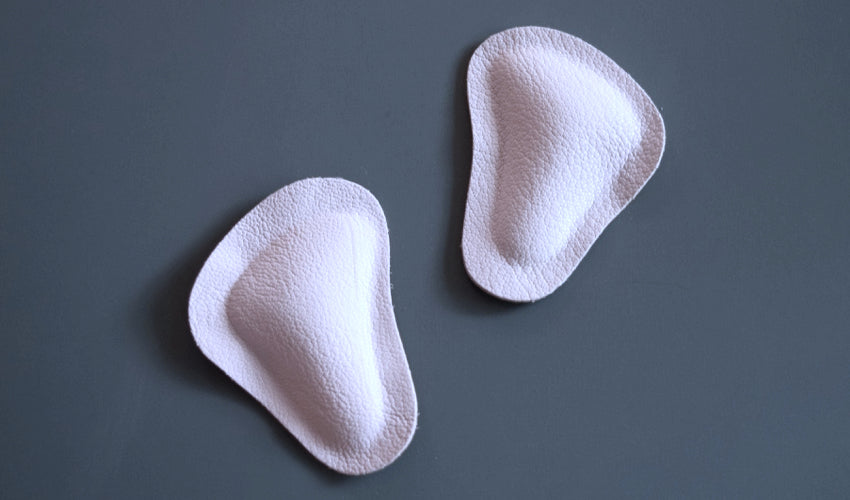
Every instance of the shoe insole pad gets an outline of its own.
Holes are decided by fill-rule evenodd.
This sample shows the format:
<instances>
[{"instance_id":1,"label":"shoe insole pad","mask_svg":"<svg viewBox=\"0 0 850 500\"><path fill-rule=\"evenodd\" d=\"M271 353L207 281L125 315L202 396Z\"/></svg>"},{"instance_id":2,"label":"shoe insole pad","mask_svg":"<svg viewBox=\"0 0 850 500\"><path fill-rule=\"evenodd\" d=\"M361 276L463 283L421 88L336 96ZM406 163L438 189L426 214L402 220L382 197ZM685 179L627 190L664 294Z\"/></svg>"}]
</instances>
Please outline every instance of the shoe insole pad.
<instances>
[{"instance_id":1,"label":"shoe insole pad","mask_svg":"<svg viewBox=\"0 0 850 500\"><path fill-rule=\"evenodd\" d=\"M473 136L473 160L464 222L462 247L466 269L473 281L490 294L509 301L526 302L543 298L563 284L610 221L633 199L657 168L664 148L665 130L660 113L640 86L605 54L578 38L556 30L538 27L524 27L506 30L488 38L475 51L469 63L467 85Z\"/></svg>"},{"instance_id":2,"label":"shoe insole pad","mask_svg":"<svg viewBox=\"0 0 850 500\"><path fill-rule=\"evenodd\" d=\"M390 291L388 226L378 201L363 187L341 179L313 178L293 183L270 195L238 222L211 254L197 278L190 297L189 316L193 336L203 353L271 412L314 456L334 470L347 474L364 474L383 468L396 459L411 441L417 421L417 403L412 379L395 320Z\"/></svg>"}]
</instances>

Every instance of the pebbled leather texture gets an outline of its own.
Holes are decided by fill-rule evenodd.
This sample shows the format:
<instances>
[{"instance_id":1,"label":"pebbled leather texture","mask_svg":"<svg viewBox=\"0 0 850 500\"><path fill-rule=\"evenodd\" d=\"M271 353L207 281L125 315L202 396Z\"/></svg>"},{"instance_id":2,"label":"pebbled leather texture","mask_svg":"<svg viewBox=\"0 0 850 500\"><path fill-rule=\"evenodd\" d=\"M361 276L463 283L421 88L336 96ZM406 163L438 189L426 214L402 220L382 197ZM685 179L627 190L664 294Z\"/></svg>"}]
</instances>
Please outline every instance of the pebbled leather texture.
<instances>
[{"instance_id":1,"label":"pebbled leather texture","mask_svg":"<svg viewBox=\"0 0 850 500\"><path fill-rule=\"evenodd\" d=\"M490 294L508 301L529 302L545 297L563 284L607 225L631 201L656 170L665 146L665 128L659 112L648 96L627 73L603 53L578 38L553 29L538 27L517 27L489 36L475 51L468 66L467 87L473 134L473 160L464 221L462 247L466 269L473 281Z\"/></svg>"},{"instance_id":2,"label":"pebbled leather texture","mask_svg":"<svg viewBox=\"0 0 850 500\"><path fill-rule=\"evenodd\" d=\"M318 459L334 470L347 474L367 474L393 463L411 441L417 422L417 402L411 375L396 324L390 295L389 240L385 217L377 200L363 187L343 179L315 178L297 182L278 190L255 207L225 237L205 263L192 290L189 305L189 318L194 338L205 355L261 403Z\"/></svg>"}]
</instances>

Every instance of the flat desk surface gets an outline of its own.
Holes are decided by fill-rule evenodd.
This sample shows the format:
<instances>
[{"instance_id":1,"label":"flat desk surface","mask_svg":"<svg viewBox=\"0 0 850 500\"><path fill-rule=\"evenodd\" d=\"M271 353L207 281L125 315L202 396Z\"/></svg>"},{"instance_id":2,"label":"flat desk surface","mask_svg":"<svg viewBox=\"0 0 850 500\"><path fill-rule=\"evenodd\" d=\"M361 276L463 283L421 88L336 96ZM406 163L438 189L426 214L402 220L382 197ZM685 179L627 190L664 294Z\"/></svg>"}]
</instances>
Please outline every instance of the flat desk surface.
<instances>
[{"instance_id":1,"label":"flat desk surface","mask_svg":"<svg viewBox=\"0 0 850 500\"><path fill-rule=\"evenodd\" d=\"M327 6L287 2L217 4L118 1L99 6L6 1L0 9L0 408L0 490L5 498L398 498L848 497L850 491L850 5L845 2L588 2L395 2ZM308 176L341 176L366 186L382 202L391 232L393 300L421 406L420 426L408 451L387 470L362 478L343 477L324 468L256 403L202 356L192 341L185 314L190 287L207 255L232 225L258 201L281 186ZM487 297L464 274L459 245L472 148L465 93L465 67L473 49L490 34L518 25L546 25L577 35L605 52L634 76L661 109L668 129L667 150L656 176L605 232L564 287L540 303L516 307Z\"/></svg>"}]
</instances>

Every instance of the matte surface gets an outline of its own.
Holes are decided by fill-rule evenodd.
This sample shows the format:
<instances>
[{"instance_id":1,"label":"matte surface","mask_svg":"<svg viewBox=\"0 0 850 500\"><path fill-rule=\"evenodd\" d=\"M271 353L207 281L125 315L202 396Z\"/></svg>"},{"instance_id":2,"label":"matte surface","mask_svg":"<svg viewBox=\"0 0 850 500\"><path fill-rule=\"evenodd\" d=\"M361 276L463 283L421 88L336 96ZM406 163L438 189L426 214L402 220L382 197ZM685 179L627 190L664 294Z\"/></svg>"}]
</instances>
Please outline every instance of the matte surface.
<instances>
[{"instance_id":1,"label":"matte surface","mask_svg":"<svg viewBox=\"0 0 850 500\"><path fill-rule=\"evenodd\" d=\"M0 437L0 491L5 498L261 498L844 497L850 495L850 271L850 5L840 2L714 2L701 6L674 2L524 2L435 2L321 6L309 4L109 2L99 6L5 1L0 9ZM391 235L393 301L419 398L420 427L409 449L388 469L359 479L330 472L301 448L267 412L203 357L192 341L186 318L189 289L205 258L228 229L259 200L285 184L307 176L343 176L372 190L386 211ZM586 39L630 72L660 108L668 131L667 149L659 170L633 203L613 222L564 286L542 302L520 307L490 299L465 277L459 245L472 148L463 81L470 52L487 36L513 25L548 25Z\"/></svg>"}]
</instances>

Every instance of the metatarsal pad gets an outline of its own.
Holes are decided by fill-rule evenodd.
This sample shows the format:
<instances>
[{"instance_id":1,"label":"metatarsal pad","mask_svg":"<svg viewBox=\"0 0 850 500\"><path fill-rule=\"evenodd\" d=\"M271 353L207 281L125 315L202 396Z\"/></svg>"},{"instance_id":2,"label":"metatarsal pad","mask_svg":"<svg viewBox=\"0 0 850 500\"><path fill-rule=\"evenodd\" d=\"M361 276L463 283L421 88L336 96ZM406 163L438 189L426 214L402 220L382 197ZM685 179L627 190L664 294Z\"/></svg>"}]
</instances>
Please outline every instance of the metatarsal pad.
<instances>
[{"instance_id":1,"label":"metatarsal pad","mask_svg":"<svg viewBox=\"0 0 850 500\"><path fill-rule=\"evenodd\" d=\"M364 474L383 468L396 459L411 441L417 421L417 404L413 383L395 320L390 294L388 229L379 202L363 187L341 179L316 178L298 181L275 192L250 211L224 238L203 266L190 296L189 317L194 338L205 355L268 409L314 456L335 470L348 474Z\"/></svg>"},{"instance_id":2,"label":"metatarsal pad","mask_svg":"<svg viewBox=\"0 0 850 500\"><path fill-rule=\"evenodd\" d=\"M462 246L467 273L483 289L496 297L515 302L535 301L550 294L565 281L610 221L631 201L657 168L664 148L665 132L661 116L649 97L625 71L597 49L575 37L550 28L524 27L505 30L486 39L473 54L468 69L468 95L473 134L473 161L465 215Z\"/></svg>"}]
</instances>

